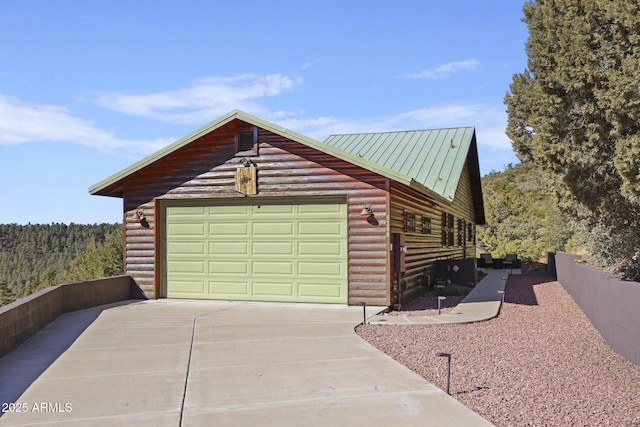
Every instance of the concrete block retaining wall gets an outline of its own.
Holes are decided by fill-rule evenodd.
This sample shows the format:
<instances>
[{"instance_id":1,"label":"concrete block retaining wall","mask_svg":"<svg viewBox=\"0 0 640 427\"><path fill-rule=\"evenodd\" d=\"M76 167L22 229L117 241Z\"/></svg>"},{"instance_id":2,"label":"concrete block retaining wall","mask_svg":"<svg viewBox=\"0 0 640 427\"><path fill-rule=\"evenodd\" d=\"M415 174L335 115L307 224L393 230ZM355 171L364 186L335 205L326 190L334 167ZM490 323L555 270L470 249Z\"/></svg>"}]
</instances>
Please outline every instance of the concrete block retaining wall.
<instances>
[{"instance_id":1,"label":"concrete block retaining wall","mask_svg":"<svg viewBox=\"0 0 640 427\"><path fill-rule=\"evenodd\" d=\"M608 344L618 353L633 363L640 366L640 283L621 280L591 266L576 262L580 256L563 252L557 252L555 258L558 280L583 311Z\"/></svg>"},{"instance_id":2,"label":"concrete block retaining wall","mask_svg":"<svg viewBox=\"0 0 640 427\"><path fill-rule=\"evenodd\" d=\"M63 313L134 298L139 294L135 281L129 276L118 276L113 277L73 283L54 285L4 306L0 307L0 358L8 353Z\"/></svg>"}]
</instances>

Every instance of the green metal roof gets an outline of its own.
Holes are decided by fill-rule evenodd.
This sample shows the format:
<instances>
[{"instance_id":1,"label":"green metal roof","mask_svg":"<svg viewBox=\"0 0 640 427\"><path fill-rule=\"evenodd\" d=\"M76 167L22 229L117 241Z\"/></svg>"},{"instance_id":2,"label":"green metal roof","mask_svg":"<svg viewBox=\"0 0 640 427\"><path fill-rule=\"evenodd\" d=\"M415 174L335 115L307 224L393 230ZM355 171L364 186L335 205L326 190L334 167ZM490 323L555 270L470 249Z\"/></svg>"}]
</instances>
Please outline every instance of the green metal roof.
<instances>
[{"instance_id":1,"label":"green metal roof","mask_svg":"<svg viewBox=\"0 0 640 427\"><path fill-rule=\"evenodd\" d=\"M127 177L209 133L236 119L282 136L379 174L393 180L422 190L426 190L448 201L453 200L465 162L469 154L474 203L479 203L478 213L484 222L484 216L474 128L470 127L432 130L359 134L333 135L321 142L264 120L239 110L233 110L227 114L130 166L99 182L89 188L89 194L122 197L122 184Z\"/></svg>"},{"instance_id":2,"label":"green metal roof","mask_svg":"<svg viewBox=\"0 0 640 427\"><path fill-rule=\"evenodd\" d=\"M323 143L360 157L364 162L381 165L407 177L449 201L453 200L466 159L475 137L474 127L412 131L371 133L361 134L331 135Z\"/></svg>"}]
</instances>

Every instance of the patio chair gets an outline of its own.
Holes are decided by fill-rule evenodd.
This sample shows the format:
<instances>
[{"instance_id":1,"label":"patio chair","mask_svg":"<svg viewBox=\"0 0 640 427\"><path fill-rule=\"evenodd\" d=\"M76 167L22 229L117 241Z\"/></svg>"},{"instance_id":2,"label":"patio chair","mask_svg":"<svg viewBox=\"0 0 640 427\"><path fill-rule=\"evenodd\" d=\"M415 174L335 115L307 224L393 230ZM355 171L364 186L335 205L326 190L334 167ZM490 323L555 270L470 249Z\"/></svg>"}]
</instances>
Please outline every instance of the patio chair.
<instances>
[{"instance_id":1,"label":"patio chair","mask_svg":"<svg viewBox=\"0 0 640 427\"><path fill-rule=\"evenodd\" d=\"M481 255L482 265L484 266L488 266L493 267L493 259L490 253L482 253Z\"/></svg>"},{"instance_id":2,"label":"patio chair","mask_svg":"<svg viewBox=\"0 0 640 427\"><path fill-rule=\"evenodd\" d=\"M503 262L503 266L506 268L517 268L518 264L517 254L506 254L505 258Z\"/></svg>"}]
</instances>

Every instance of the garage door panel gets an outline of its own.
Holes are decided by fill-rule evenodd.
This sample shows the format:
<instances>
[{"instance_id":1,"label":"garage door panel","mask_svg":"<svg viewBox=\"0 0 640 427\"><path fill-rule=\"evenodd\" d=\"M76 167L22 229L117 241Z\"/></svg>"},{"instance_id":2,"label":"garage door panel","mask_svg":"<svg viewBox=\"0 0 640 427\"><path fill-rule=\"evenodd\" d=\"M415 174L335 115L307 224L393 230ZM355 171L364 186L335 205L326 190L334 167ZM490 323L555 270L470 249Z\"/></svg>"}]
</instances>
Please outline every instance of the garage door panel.
<instances>
[{"instance_id":1,"label":"garage door panel","mask_svg":"<svg viewBox=\"0 0 640 427\"><path fill-rule=\"evenodd\" d=\"M253 275L271 275L288 276L292 276L294 272L294 268L293 263L289 261L279 262L275 261L267 262L260 262L254 261L252 264Z\"/></svg>"},{"instance_id":2,"label":"garage door panel","mask_svg":"<svg viewBox=\"0 0 640 427\"><path fill-rule=\"evenodd\" d=\"M266 297L275 296L280 296L295 297L295 287L293 283L273 282L254 281L253 284L253 295L256 296Z\"/></svg>"},{"instance_id":3,"label":"garage door panel","mask_svg":"<svg viewBox=\"0 0 640 427\"><path fill-rule=\"evenodd\" d=\"M168 226L168 234L173 237L177 238L182 237L200 237L204 236L204 224L200 223L184 223L182 224L176 224Z\"/></svg>"},{"instance_id":4,"label":"garage door panel","mask_svg":"<svg viewBox=\"0 0 640 427\"><path fill-rule=\"evenodd\" d=\"M294 235L295 228L293 222L257 222L253 224L253 236L258 237L262 236L291 237Z\"/></svg>"},{"instance_id":5,"label":"garage door panel","mask_svg":"<svg viewBox=\"0 0 640 427\"><path fill-rule=\"evenodd\" d=\"M283 214L287 214L290 216L294 214L295 206L290 204L286 204L265 204L255 205L251 207L251 211L254 218L259 219L271 216L278 218L282 218Z\"/></svg>"},{"instance_id":6,"label":"garage door panel","mask_svg":"<svg viewBox=\"0 0 640 427\"><path fill-rule=\"evenodd\" d=\"M186 273L201 274L205 273L205 261L195 261L177 260L168 264L168 273L175 273L177 274L182 273Z\"/></svg>"},{"instance_id":7,"label":"garage door panel","mask_svg":"<svg viewBox=\"0 0 640 427\"><path fill-rule=\"evenodd\" d=\"M224 280L220 281L210 281L208 288L209 292L209 296L214 296L218 295L224 298L232 297L234 296L239 297L246 296L248 292L249 287L247 282L241 281L236 282L229 280Z\"/></svg>"},{"instance_id":8,"label":"garage door panel","mask_svg":"<svg viewBox=\"0 0 640 427\"><path fill-rule=\"evenodd\" d=\"M219 261L209 261L209 273L214 274L236 274L245 276L250 272L249 265L249 261L240 261L223 260Z\"/></svg>"},{"instance_id":9,"label":"garage door panel","mask_svg":"<svg viewBox=\"0 0 640 427\"><path fill-rule=\"evenodd\" d=\"M205 244L202 242L185 242L175 241L167 244L167 253L170 255L181 256L179 255L189 256L196 255L205 256Z\"/></svg>"},{"instance_id":10,"label":"garage door panel","mask_svg":"<svg viewBox=\"0 0 640 427\"><path fill-rule=\"evenodd\" d=\"M209 242L209 255L249 255L249 243L245 241L233 241L229 242L221 241Z\"/></svg>"},{"instance_id":11,"label":"garage door panel","mask_svg":"<svg viewBox=\"0 0 640 427\"><path fill-rule=\"evenodd\" d=\"M206 209L204 206L182 206L178 207L167 207L167 214L175 218L185 218L202 217L205 215Z\"/></svg>"},{"instance_id":12,"label":"garage door panel","mask_svg":"<svg viewBox=\"0 0 640 427\"><path fill-rule=\"evenodd\" d=\"M285 255L294 255L294 242L275 242L253 242L252 254L255 256L262 256Z\"/></svg>"},{"instance_id":13,"label":"garage door panel","mask_svg":"<svg viewBox=\"0 0 640 427\"><path fill-rule=\"evenodd\" d=\"M344 255L343 243L339 242L331 242L309 241L299 242L298 249L298 254L301 256L324 256L337 257Z\"/></svg>"},{"instance_id":14,"label":"garage door panel","mask_svg":"<svg viewBox=\"0 0 640 427\"><path fill-rule=\"evenodd\" d=\"M205 282L200 280L200 281L197 280L193 281L172 281L172 289L177 293L185 293L190 294L205 295Z\"/></svg>"},{"instance_id":15,"label":"garage door panel","mask_svg":"<svg viewBox=\"0 0 640 427\"><path fill-rule=\"evenodd\" d=\"M249 234L249 227L247 223L234 222L228 221L223 222L218 222L210 223L209 228L209 237L224 236L236 236L239 238L246 238Z\"/></svg>"},{"instance_id":16,"label":"garage door panel","mask_svg":"<svg viewBox=\"0 0 640 427\"><path fill-rule=\"evenodd\" d=\"M224 216L225 217L232 215L247 215L250 211L250 207L245 205L239 204L232 204L228 205L213 205L208 207L208 212L209 216L214 217Z\"/></svg>"},{"instance_id":17,"label":"garage door panel","mask_svg":"<svg viewBox=\"0 0 640 427\"><path fill-rule=\"evenodd\" d=\"M345 203L290 200L279 199L274 201L238 200L224 202L202 201L203 206L168 206L165 211L166 241L165 245L166 269L166 295L172 297L249 300L347 303L347 211Z\"/></svg>"}]
</instances>

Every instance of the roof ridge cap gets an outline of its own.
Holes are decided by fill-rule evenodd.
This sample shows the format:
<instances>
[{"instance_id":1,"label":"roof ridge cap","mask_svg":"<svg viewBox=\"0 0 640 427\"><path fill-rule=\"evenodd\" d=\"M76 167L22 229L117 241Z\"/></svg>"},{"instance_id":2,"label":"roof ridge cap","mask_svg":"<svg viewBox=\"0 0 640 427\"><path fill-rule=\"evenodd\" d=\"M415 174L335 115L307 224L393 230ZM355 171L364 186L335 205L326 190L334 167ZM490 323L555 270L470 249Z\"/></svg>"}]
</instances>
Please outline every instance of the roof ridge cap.
<instances>
[{"instance_id":1,"label":"roof ridge cap","mask_svg":"<svg viewBox=\"0 0 640 427\"><path fill-rule=\"evenodd\" d=\"M334 137L338 136L359 135L369 135L382 134L401 133L424 132L428 132L444 130L463 129L475 129L475 126L454 126L450 127L435 128L425 129L401 130L386 131L368 132L362 132L340 133L331 134L324 140Z\"/></svg>"}]
</instances>

